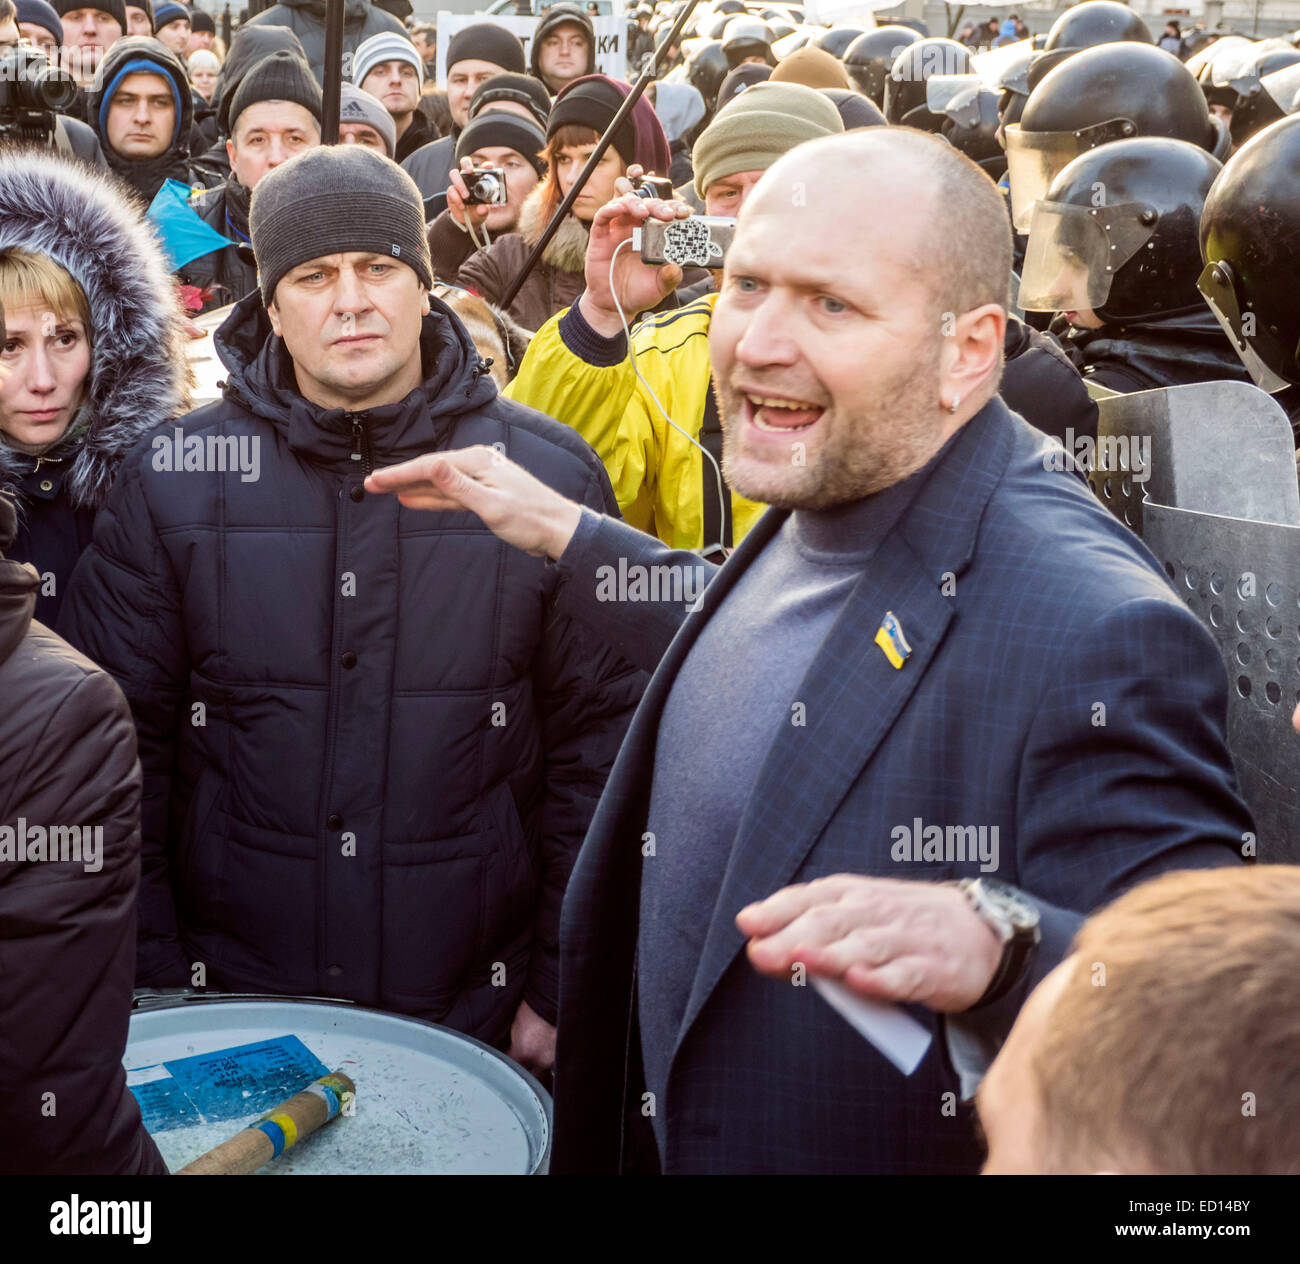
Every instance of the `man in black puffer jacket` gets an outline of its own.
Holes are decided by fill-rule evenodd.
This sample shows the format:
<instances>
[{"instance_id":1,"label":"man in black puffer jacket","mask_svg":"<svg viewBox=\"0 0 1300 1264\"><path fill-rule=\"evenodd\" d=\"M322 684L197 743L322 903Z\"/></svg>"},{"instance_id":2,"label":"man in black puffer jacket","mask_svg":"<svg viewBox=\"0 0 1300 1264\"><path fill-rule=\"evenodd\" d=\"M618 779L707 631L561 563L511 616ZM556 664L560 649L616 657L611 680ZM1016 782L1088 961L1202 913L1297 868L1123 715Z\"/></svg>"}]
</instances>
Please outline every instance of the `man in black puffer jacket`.
<instances>
[{"instance_id":1,"label":"man in black puffer jacket","mask_svg":"<svg viewBox=\"0 0 1300 1264\"><path fill-rule=\"evenodd\" d=\"M568 427L500 398L463 325L427 292L432 282L420 197L413 181L392 162L359 145L312 148L262 177L252 199L250 225L261 288L241 301L216 337L230 375L223 399L158 432L127 459L67 597L64 633L117 677L135 712L145 777L139 985L203 983L228 989L336 996L454 1026L544 1071L553 1050L559 909L567 878L644 679L586 631L553 614L553 570L501 544L469 513L430 517L363 490L370 468L438 450L488 444L591 508L612 513L616 504L600 461Z\"/></svg>"}]
</instances>

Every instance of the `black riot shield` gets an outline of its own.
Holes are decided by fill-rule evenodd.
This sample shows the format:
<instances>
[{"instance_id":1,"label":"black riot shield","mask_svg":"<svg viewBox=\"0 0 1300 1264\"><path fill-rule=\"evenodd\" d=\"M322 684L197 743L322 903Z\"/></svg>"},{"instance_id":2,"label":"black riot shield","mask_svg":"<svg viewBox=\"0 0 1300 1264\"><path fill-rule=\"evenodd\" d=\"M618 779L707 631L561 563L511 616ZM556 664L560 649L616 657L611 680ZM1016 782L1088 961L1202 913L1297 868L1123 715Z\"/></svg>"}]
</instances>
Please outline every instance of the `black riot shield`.
<instances>
[{"instance_id":1,"label":"black riot shield","mask_svg":"<svg viewBox=\"0 0 1300 1264\"><path fill-rule=\"evenodd\" d=\"M1284 410L1266 393L1250 383L1225 381L1185 385L1107 397L1098 401L1098 434L1096 457L1087 475L1094 491L1113 513L1143 537L1143 501L1233 518L1300 525L1300 503L1292 431Z\"/></svg>"},{"instance_id":2,"label":"black riot shield","mask_svg":"<svg viewBox=\"0 0 1300 1264\"><path fill-rule=\"evenodd\" d=\"M1291 714L1300 701L1300 500L1291 427L1284 411L1267 393L1247 383L1220 382L1180 386L1105 398L1099 402L1099 439L1089 480L1099 498L1141 537L1161 563L1177 592L1212 632L1225 662L1229 689L1227 732L1242 791L1257 824L1256 855L1266 861L1300 863L1300 736L1291 727Z\"/></svg>"},{"instance_id":3,"label":"black riot shield","mask_svg":"<svg viewBox=\"0 0 1300 1264\"><path fill-rule=\"evenodd\" d=\"M1300 863L1300 737L1291 726L1292 711L1300 702L1300 526L1242 520L1147 503L1144 508L1143 539L1165 568L1177 591L1212 631L1227 666L1229 687L1228 738L1243 794L1256 820L1258 858L1271 862Z\"/></svg>"}]
</instances>

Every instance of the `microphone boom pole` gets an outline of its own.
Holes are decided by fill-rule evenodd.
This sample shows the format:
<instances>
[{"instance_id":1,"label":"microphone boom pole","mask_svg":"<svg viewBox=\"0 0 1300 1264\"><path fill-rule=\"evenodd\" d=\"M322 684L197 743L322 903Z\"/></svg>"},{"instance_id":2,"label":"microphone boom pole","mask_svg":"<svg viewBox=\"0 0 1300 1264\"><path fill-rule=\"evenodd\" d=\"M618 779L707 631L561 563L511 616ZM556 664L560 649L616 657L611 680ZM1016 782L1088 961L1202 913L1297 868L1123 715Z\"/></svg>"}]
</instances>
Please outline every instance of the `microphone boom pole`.
<instances>
[{"instance_id":1,"label":"microphone boom pole","mask_svg":"<svg viewBox=\"0 0 1300 1264\"><path fill-rule=\"evenodd\" d=\"M681 33L699 1L689 0L675 23L667 39L661 42L658 49L646 66L593 151L569 192L556 211L518 274L504 292L498 305L503 310L508 309L543 254L547 246L611 143L614 135L642 95L646 86L655 76L661 60L669 48L676 45ZM332 4L341 4L342 0L328 0ZM337 120L337 98L335 104Z\"/></svg>"},{"instance_id":2,"label":"microphone boom pole","mask_svg":"<svg viewBox=\"0 0 1300 1264\"><path fill-rule=\"evenodd\" d=\"M338 144L345 12L345 0L326 0L325 35L321 139L323 145Z\"/></svg>"}]
</instances>

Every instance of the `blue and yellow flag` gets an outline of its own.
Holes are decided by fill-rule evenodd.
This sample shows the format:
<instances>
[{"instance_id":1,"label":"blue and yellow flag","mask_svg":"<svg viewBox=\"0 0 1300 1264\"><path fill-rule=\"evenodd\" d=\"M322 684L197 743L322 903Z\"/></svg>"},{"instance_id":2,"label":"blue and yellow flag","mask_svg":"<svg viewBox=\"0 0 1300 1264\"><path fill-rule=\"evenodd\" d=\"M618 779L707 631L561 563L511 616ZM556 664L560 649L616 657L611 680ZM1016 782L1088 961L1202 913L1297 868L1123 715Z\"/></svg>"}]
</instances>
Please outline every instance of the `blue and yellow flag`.
<instances>
[{"instance_id":1,"label":"blue and yellow flag","mask_svg":"<svg viewBox=\"0 0 1300 1264\"><path fill-rule=\"evenodd\" d=\"M168 180L163 183L148 210L147 217L153 222L172 270L179 269L195 259L217 250L236 243L222 235L202 220L189 204L190 187L178 181Z\"/></svg>"}]
</instances>

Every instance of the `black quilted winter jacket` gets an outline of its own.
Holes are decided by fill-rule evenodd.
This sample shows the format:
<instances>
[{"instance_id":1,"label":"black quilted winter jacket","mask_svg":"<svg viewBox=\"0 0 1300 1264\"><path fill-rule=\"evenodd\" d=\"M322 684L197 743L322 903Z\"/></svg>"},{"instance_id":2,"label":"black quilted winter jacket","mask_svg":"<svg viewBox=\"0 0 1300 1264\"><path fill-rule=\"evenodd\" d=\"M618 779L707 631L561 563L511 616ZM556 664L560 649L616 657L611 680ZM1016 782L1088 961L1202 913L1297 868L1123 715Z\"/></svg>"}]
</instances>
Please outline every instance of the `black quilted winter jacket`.
<instances>
[{"instance_id":1,"label":"black quilted winter jacket","mask_svg":"<svg viewBox=\"0 0 1300 1264\"><path fill-rule=\"evenodd\" d=\"M130 454L73 579L60 630L117 678L134 711L145 778L139 986L190 983L192 963L203 963L208 987L336 996L446 1024L501 1045L522 997L551 1022L556 1014L558 917L566 880L645 679L587 632L553 613L554 569L498 541L473 514L417 512L361 488L365 471L434 450L498 443L506 455L574 500L613 514L616 505L601 462L568 427L500 397L463 326L438 300L424 323L425 383L400 403L357 414L318 409L296 392L291 361L254 293L241 302L215 337L230 376L223 399L181 419L185 440L223 437L259 454L256 481L231 472L168 471L174 427L163 427Z\"/></svg>"}]
</instances>

